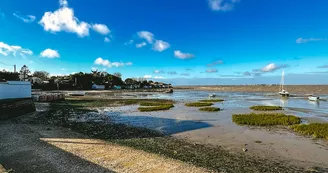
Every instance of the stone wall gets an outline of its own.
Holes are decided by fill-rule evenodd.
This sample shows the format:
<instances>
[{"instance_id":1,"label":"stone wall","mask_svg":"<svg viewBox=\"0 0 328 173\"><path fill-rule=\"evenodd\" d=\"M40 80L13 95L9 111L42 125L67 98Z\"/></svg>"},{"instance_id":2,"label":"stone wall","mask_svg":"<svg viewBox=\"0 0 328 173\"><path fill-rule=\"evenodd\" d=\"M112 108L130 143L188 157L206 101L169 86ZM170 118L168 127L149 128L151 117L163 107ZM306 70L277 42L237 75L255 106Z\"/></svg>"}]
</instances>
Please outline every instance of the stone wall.
<instances>
[{"instance_id":1,"label":"stone wall","mask_svg":"<svg viewBox=\"0 0 328 173\"><path fill-rule=\"evenodd\" d=\"M25 98L23 99L12 99L0 100L0 120L4 120L12 118L23 115L29 113L33 112L35 111L35 107L34 102L32 98Z\"/></svg>"}]
</instances>

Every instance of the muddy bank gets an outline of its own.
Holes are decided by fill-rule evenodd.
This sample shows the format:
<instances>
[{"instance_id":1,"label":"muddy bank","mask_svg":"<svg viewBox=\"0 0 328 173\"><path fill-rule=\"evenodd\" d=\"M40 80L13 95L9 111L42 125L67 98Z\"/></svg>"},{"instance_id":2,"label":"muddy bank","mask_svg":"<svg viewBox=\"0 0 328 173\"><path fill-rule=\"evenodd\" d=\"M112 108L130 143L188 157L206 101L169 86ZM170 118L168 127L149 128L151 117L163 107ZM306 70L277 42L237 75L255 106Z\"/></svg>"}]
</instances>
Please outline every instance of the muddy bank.
<instances>
[{"instance_id":1,"label":"muddy bank","mask_svg":"<svg viewBox=\"0 0 328 173\"><path fill-rule=\"evenodd\" d=\"M241 86L177 86L173 87L176 89L193 90L219 91L224 92L275 92L275 93L279 92L279 86L255 86L251 85L249 86L245 86L239 85ZM284 87L292 94L304 95L309 94L328 94L328 85L288 85Z\"/></svg>"},{"instance_id":2,"label":"muddy bank","mask_svg":"<svg viewBox=\"0 0 328 173\"><path fill-rule=\"evenodd\" d=\"M216 144L211 145L208 143L195 142L192 138L180 139L170 136L166 136L161 133L141 127L135 127L127 125L111 123L113 116L107 116L109 122L102 115L105 113L97 110L110 109L108 108L93 109L90 113L90 105L86 107L76 102L74 104L67 102L52 103L47 111L42 105L40 110L42 110L39 114L21 117L19 121L25 124L50 125L56 127L60 126L80 133L86 135L88 139L101 139L118 146L123 146L170 158L179 161L174 163L180 163L185 162L217 172L296 172L309 172L309 167L302 167L274 158L264 158L243 152L232 152L221 147ZM182 127L187 127L192 126L189 122L195 121L189 119L192 117L185 117L190 120L186 121L183 115L175 118L165 117L160 118L156 111L147 116L159 117L151 124L156 124L162 127L167 123L168 127L161 130L178 128L178 131L172 131L171 134L180 134L187 130L191 132L198 131L196 128L195 130L181 128L177 123L181 123ZM98 165L115 162L115 160L108 160L108 158L115 158L124 156L131 156L131 152L124 152L119 154L119 156L112 156L103 148L93 150L84 152L79 152L81 148L68 150L75 154L79 154L79 157L89 160L99 160ZM63 139L63 136L53 136L57 139L48 139L42 140L52 145L65 150L70 147L68 145L73 143L96 143L98 144L102 142L86 140L84 141L77 140ZM122 107L110 107L111 112L116 113L115 109L121 110L120 113L115 114L116 117L122 117L128 112L135 114L136 106L124 106L131 108L126 109ZM128 162L124 165L132 165L137 167L145 164L140 163L138 164L134 162ZM89 114L92 118L82 118L82 121L77 121L84 114ZM201 125L205 123L200 121L211 121L210 120L196 120L195 123ZM198 130L205 129L209 129L202 126L198 126ZM145 116L146 119L139 119L146 123L152 121L143 121L149 119ZM167 115L171 116L170 111L161 113L168 113ZM171 165L175 171L176 164ZM50 138L43 136L39 136L39 138ZM100 149L104 153L97 153ZM138 156L133 160L140 160ZM315 169L320 172L321 168ZM103 118L93 118L99 116ZM92 156L98 156L97 159ZM196 170L205 170L200 168ZM149 171L151 172L158 172L159 171ZM157 161L159 159L151 159ZM178 115L176 111L174 114Z\"/></svg>"}]
</instances>

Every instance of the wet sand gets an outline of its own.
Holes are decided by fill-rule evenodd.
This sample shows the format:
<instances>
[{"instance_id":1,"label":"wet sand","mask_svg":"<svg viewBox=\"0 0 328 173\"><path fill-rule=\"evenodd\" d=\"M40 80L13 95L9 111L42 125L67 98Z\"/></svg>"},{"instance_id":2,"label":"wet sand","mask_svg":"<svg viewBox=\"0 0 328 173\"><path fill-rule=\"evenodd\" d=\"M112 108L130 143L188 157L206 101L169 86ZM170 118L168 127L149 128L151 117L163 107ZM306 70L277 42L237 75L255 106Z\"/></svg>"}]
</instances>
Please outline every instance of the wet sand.
<instances>
[{"instance_id":1,"label":"wet sand","mask_svg":"<svg viewBox=\"0 0 328 173\"><path fill-rule=\"evenodd\" d=\"M118 123L124 123L136 126L145 127L161 131L167 134L192 141L197 143L206 144L219 145L232 152L243 152L241 148L246 148L249 150L246 154L285 161L285 162L306 167L315 166L328 167L328 141L324 140L314 140L308 137L298 135L286 128L257 128L246 126L238 126L231 121L231 117L233 113L241 113L250 112L250 110L245 108L230 110L232 109L225 109L216 113L207 113L201 112L196 108L185 107L181 101L171 110L162 112L142 113L137 111L137 106L127 106L115 108L109 108L100 110L101 114L106 114L114 121ZM254 141L260 141L260 144Z\"/></svg>"}]
</instances>

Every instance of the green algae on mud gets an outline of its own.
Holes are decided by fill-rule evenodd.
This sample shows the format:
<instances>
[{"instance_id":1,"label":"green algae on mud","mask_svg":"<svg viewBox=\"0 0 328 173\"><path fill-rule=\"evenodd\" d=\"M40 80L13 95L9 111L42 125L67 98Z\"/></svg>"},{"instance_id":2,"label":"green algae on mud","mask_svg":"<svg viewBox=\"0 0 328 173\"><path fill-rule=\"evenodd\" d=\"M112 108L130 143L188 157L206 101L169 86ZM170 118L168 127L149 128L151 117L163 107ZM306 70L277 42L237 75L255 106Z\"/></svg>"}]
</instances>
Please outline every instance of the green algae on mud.
<instances>
[{"instance_id":1,"label":"green algae on mud","mask_svg":"<svg viewBox=\"0 0 328 173\"><path fill-rule=\"evenodd\" d=\"M216 172L232 172L236 173L253 172L272 172L291 173L306 172L303 168L297 167L286 163L271 159L266 159L240 153L232 153L223 149L222 147L209 145L198 144L185 140L163 135L163 134L157 131L139 127L133 127L128 125L120 124L96 122L75 122L69 121L69 118L76 116L76 115L90 111L89 107L72 105L67 102L61 103L51 103L49 110L34 117L35 123L40 123L53 124L71 129L79 133L87 135L91 138L100 139L123 146L125 146L171 158L195 165L196 166L203 167Z\"/></svg>"},{"instance_id":2,"label":"green algae on mud","mask_svg":"<svg viewBox=\"0 0 328 173\"><path fill-rule=\"evenodd\" d=\"M185 106L192 107L199 107L212 106L213 104L214 103L206 102L193 102L191 103L186 103Z\"/></svg>"},{"instance_id":3,"label":"green algae on mud","mask_svg":"<svg viewBox=\"0 0 328 173\"><path fill-rule=\"evenodd\" d=\"M250 114L236 114L232 115L232 121L236 123L236 124L243 125L263 126L282 125L290 125L299 124L301 123L301 119L298 117L291 115L287 115L280 113L262 113L258 114L252 113L248 113Z\"/></svg>"},{"instance_id":4,"label":"green algae on mud","mask_svg":"<svg viewBox=\"0 0 328 173\"><path fill-rule=\"evenodd\" d=\"M290 127L292 129L296 132L300 133L304 135L310 135L315 138L323 138L328 140L328 123L310 123L312 124L308 124L294 125Z\"/></svg>"},{"instance_id":5,"label":"green algae on mud","mask_svg":"<svg viewBox=\"0 0 328 173\"><path fill-rule=\"evenodd\" d=\"M172 104L161 104L163 105L154 106L140 107L137 109L141 112L150 112L155 111L168 110L172 108L173 107L175 106Z\"/></svg>"},{"instance_id":6,"label":"green algae on mud","mask_svg":"<svg viewBox=\"0 0 328 173\"><path fill-rule=\"evenodd\" d=\"M263 106L257 105L259 106L254 106L250 107L250 109L258 111L272 111L279 110L283 110L283 108L279 106Z\"/></svg>"},{"instance_id":7,"label":"green algae on mud","mask_svg":"<svg viewBox=\"0 0 328 173\"><path fill-rule=\"evenodd\" d=\"M202 111L211 112L216 112L220 111L220 108L216 107L203 107L198 110Z\"/></svg>"}]
</instances>

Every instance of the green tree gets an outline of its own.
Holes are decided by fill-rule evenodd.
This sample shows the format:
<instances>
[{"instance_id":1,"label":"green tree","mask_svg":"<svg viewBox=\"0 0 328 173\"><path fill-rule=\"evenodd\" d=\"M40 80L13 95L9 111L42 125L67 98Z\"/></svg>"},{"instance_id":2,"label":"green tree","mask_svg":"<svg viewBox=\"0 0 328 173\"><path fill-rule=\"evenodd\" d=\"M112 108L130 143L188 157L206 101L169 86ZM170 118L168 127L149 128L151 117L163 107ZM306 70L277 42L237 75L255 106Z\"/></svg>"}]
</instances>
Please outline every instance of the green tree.
<instances>
[{"instance_id":1,"label":"green tree","mask_svg":"<svg viewBox=\"0 0 328 173\"><path fill-rule=\"evenodd\" d=\"M25 64L21 69L20 72L20 80L22 81L26 81L28 79L28 75L31 73L29 69Z\"/></svg>"},{"instance_id":2,"label":"green tree","mask_svg":"<svg viewBox=\"0 0 328 173\"><path fill-rule=\"evenodd\" d=\"M42 80L47 80L49 77L50 76L48 72L44 71L36 71L33 73L33 77L37 77L41 79Z\"/></svg>"}]
</instances>

